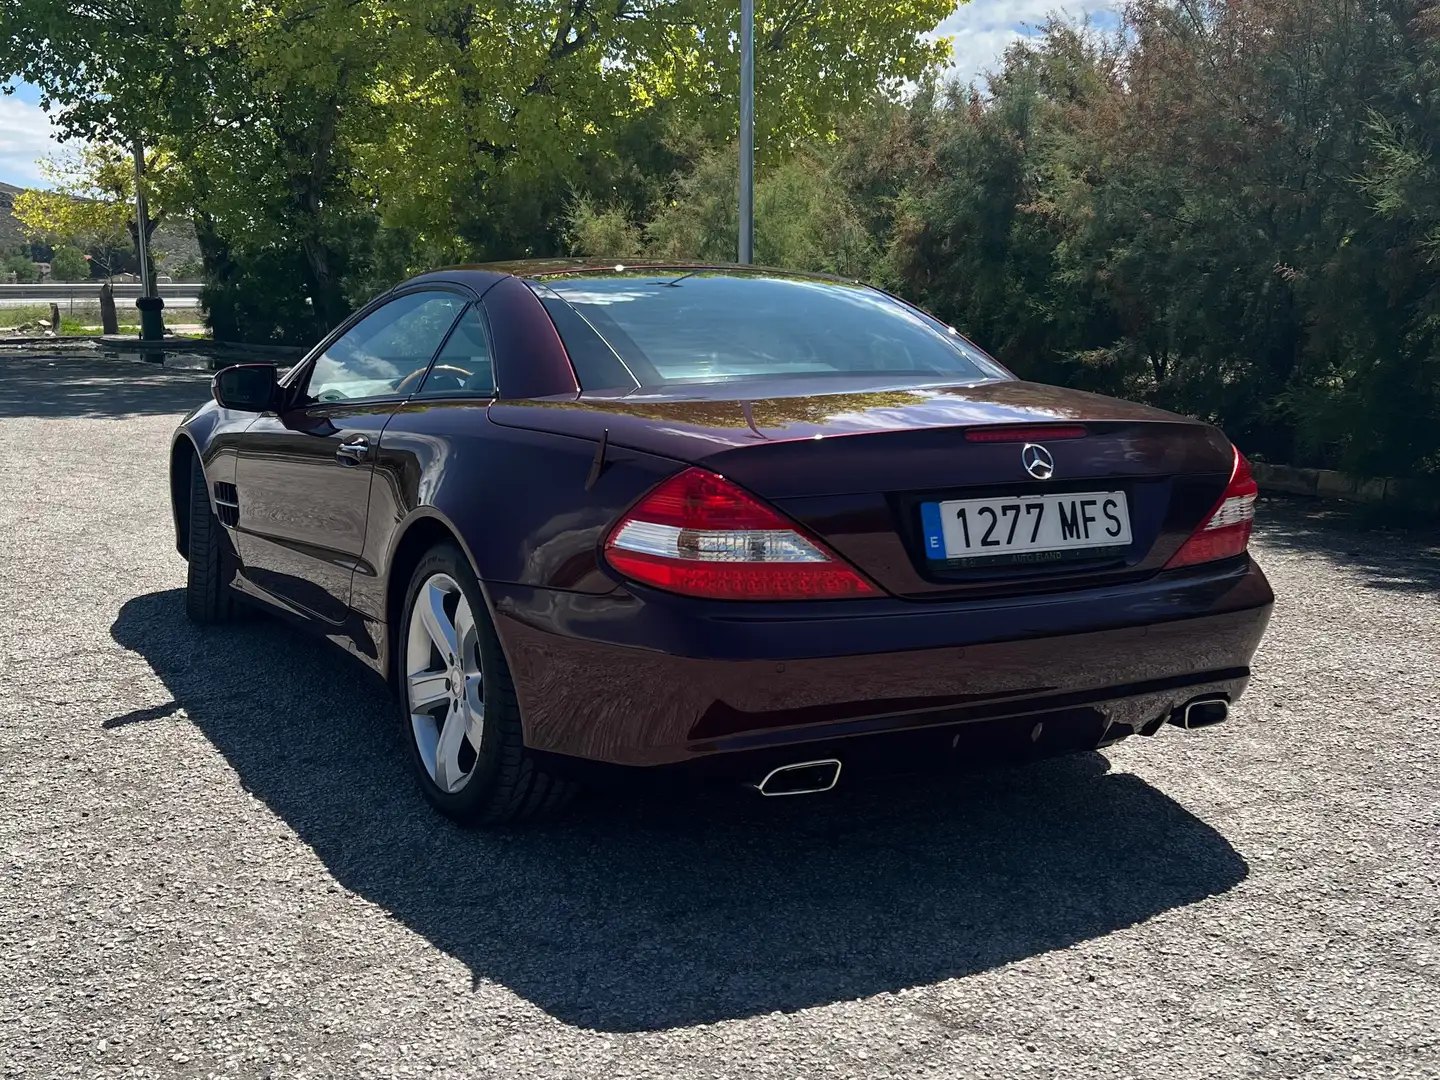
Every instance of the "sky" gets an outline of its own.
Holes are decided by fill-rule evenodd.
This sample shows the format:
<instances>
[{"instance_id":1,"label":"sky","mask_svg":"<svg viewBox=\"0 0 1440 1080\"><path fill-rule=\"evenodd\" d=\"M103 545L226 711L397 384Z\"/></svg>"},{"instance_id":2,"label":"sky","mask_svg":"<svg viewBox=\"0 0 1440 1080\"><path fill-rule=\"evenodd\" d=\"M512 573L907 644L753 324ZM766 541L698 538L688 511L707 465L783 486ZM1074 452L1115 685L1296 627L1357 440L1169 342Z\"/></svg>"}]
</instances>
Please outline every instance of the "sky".
<instances>
[{"instance_id":1,"label":"sky","mask_svg":"<svg viewBox=\"0 0 1440 1080\"><path fill-rule=\"evenodd\" d=\"M1052 11L1059 10L1072 17L1091 17L1102 24L1112 19L1119 0L976 0L958 7L954 13L941 23L936 33L953 35L954 73L968 81L983 76L986 71L994 69L1001 54L1011 42L1028 33ZM48 118L39 107L36 89L21 84L14 95L0 97L0 181L23 187L42 183L36 160L58 150Z\"/></svg>"},{"instance_id":2,"label":"sky","mask_svg":"<svg viewBox=\"0 0 1440 1080\"><path fill-rule=\"evenodd\" d=\"M38 105L38 93L31 87L20 85L14 95L0 97L0 181L20 186L39 184L41 177L35 163L38 158L54 153L56 149L49 120Z\"/></svg>"},{"instance_id":3,"label":"sky","mask_svg":"<svg viewBox=\"0 0 1440 1080\"><path fill-rule=\"evenodd\" d=\"M1078 19L1087 17L1100 26L1109 26L1115 23L1120 0L973 0L959 6L937 29L937 33L952 36L953 72L966 81L980 78L988 71L997 69L1000 56L1012 42L1031 33L1052 12Z\"/></svg>"}]
</instances>

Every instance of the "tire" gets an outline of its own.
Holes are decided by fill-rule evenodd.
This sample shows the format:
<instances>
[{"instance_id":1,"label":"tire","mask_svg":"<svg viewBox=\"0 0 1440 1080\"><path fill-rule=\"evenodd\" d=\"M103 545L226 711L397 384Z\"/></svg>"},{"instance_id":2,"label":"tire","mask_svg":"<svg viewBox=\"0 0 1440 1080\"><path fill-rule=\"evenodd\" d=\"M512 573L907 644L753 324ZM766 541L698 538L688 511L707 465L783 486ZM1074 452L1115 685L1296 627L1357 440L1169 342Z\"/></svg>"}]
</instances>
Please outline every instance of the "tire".
<instances>
[{"instance_id":1,"label":"tire","mask_svg":"<svg viewBox=\"0 0 1440 1080\"><path fill-rule=\"evenodd\" d=\"M211 625L233 621L237 615L237 597L230 585L236 573L237 561L228 536L212 509L203 468L198 458L191 462L188 511L187 579L185 605L187 617L196 624Z\"/></svg>"},{"instance_id":2,"label":"tire","mask_svg":"<svg viewBox=\"0 0 1440 1080\"><path fill-rule=\"evenodd\" d=\"M480 586L465 554L448 542L431 549L417 566L408 585L402 617L395 634L395 679L402 733L411 768L426 800L440 813L465 826L496 825L553 815L565 809L579 789L573 782L551 774L524 746L521 717L512 679ZM459 646L452 659L442 641Z\"/></svg>"}]
</instances>

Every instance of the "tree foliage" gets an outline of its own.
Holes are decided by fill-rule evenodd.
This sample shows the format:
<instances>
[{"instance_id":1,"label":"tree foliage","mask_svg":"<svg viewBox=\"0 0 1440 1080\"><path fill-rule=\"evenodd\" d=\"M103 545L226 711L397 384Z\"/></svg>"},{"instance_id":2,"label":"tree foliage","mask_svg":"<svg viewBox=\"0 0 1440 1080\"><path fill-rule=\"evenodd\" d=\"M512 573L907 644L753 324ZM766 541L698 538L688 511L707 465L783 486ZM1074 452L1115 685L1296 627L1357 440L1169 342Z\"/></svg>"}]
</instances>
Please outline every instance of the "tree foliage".
<instances>
[{"instance_id":1,"label":"tree foliage","mask_svg":"<svg viewBox=\"0 0 1440 1080\"><path fill-rule=\"evenodd\" d=\"M55 248L50 261L51 270L50 275L55 281L66 282L85 281L90 275L90 265L85 256L78 248L68 245L62 245Z\"/></svg>"},{"instance_id":2,"label":"tree foliage","mask_svg":"<svg viewBox=\"0 0 1440 1080\"><path fill-rule=\"evenodd\" d=\"M23 254L11 254L0 257L0 282L10 282L13 274L14 283L26 284L38 281L38 270L34 262L27 256Z\"/></svg>"},{"instance_id":3,"label":"tree foliage","mask_svg":"<svg viewBox=\"0 0 1440 1080\"><path fill-rule=\"evenodd\" d=\"M53 157L40 162L49 187L22 191L13 201L12 214L33 238L53 243L72 243L86 249L108 251L122 247L138 247L135 196L136 173L133 153L111 145L94 142L69 155ZM173 199L174 165L163 152L152 152L146 155L148 241L169 215Z\"/></svg>"},{"instance_id":4,"label":"tree foliage","mask_svg":"<svg viewBox=\"0 0 1440 1080\"><path fill-rule=\"evenodd\" d=\"M287 340L310 340L370 293L417 268L456 259L556 254L565 246L565 206L578 193L642 216L665 192L669 176L735 136L738 0L289 0L256 6L221 0L137 0L100 5L51 0L0 3L0 68L39 86L63 133L126 146L139 138L175 164L173 193L195 218L215 312L283 311L299 319L250 325L220 316L225 332ZM940 62L949 47L928 34L952 8L951 0L761 0L756 14L761 155L779 161L805 141L828 139L841 119L882 87L894 91ZM270 302L235 294L264 284Z\"/></svg>"},{"instance_id":5,"label":"tree foliage","mask_svg":"<svg viewBox=\"0 0 1440 1080\"><path fill-rule=\"evenodd\" d=\"M1440 481L1440 5L1433 0L1136 0L1111 34L1054 19L1035 40L1013 46L984 90L925 80L905 103L884 99L842 122L839 139L815 142L763 173L757 215L757 247L764 262L876 278L963 329L1021 375L1134 397L1220 422L1247 452L1270 460ZM671 200L646 219L606 210L604 235L635 236L648 253L727 258L735 232L733 173L727 157L704 162L672 187ZM576 228L577 246L594 251L597 235Z\"/></svg>"},{"instance_id":6,"label":"tree foliage","mask_svg":"<svg viewBox=\"0 0 1440 1080\"><path fill-rule=\"evenodd\" d=\"M619 205L598 209L592 198L581 196L569 208L571 250L581 255L645 257L681 261L733 262L737 256L739 151L732 145L707 153L672 186L669 196L658 204L656 216L643 228L630 220ZM855 277L867 276L875 267L879 252L854 201L819 150L807 149L764 172L757 180L755 195L755 258L761 264L799 268Z\"/></svg>"}]
</instances>

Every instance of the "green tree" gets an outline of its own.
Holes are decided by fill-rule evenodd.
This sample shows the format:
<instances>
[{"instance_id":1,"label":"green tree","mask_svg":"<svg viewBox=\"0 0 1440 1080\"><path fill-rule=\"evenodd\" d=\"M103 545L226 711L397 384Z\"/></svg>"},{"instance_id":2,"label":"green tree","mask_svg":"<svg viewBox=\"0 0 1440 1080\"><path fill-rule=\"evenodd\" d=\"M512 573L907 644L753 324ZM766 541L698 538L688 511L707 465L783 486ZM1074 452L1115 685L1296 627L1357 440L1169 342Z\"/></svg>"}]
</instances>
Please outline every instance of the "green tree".
<instances>
[{"instance_id":1,"label":"green tree","mask_svg":"<svg viewBox=\"0 0 1440 1080\"><path fill-rule=\"evenodd\" d=\"M272 303L276 310L313 312L309 324L284 331L305 338L338 319L367 289L421 266L460 258L552 254L564 245L564 207L574 192L637 209L660 193L688 138L708 146L733 138L738 67L733 41L739 0L713 5L694 0L526 0L518 4L448 0L284 0L260 7L217 0L138 0L122 5L74 5L61 0L0 5L0 68L39 86L63 133L129 147L137 139L162 150L177 166L173 191L194 216L218 312L224 292L266 280L304 304ZM927 35L952 6L951 0L762 0L757 16L762 160L779 161L807 138L829 138L841 118L883 87L895 90L940 62L949 46ZM257 263L291 268L290 284L251 272ZM248 302L227 305L233 311L258 309ZM144 65L116 59L144 55Z\"/></svg>"},{"instance_id":2,"label":"green tree","mask_svg":"<svg viewBox=\"0 0 1440 1080\"><path fill-rule=\"evenodd\" d=\"M34 262L27 256L23 254L10 254L0 258L0 282L9 281L12 274L16 283L23 284L37 282L39 277L38 270Z\"/></svg>"},{"instance_id":3,"label":"green tree","mask_svg":"<svg viewBox=\"0 0 1440 1080\"><path fill-rule=\"evenodd\" d=\"M857 277L868 275L875 265L877 251L849 194L832 173L830 151L816 149L801 153L757 176L755 195L755 260L764 265ZM738 153L733 146L710 152L676 186L672 197L643 231L645 254L680 261L732 262L737 258L738 214Z\"/></svg>"},{"instance_id":4,"label":"green tree","mask_svg":"<svg viewBox=\"0 0 1440 1080\"><path fill-rule=\"evenodd\" d=\"M597 209L593 199L587 195L579 194L567 210L570 248L577 254L594 256L637 257L645 252L642 229L629 219L624 209L620 207Z\"/></svg>"},{"instance_id":5,"label":"green tree","mask_svg":"<svg viewBox=\"0 0 1440 1080\"><path fill-rule=\"evenodd\" d=\"M40 165L50 187L27 190L14 197L12 213L32 238L81 246L87 249L108 250L127 245L138 257L139 247L135 197L135 161L129 152L108 144L89 144L74 154L43 160ZM171 158L161 150L146 154L148 241L170 214L175 197L176 168Z\"/></svg>"},{"instance_id":6,"label":"green tree","mask_svg":"<svg viewBox=\"0 0 1440 1080\"><path fill-rule=\"evenodd\" d=\"M83 252L73 246L63 245L55 248L50 261L52 279L62 282L74 282L87 280L90 275L90 264Z\"/></svg>"},{"instance_id":7,"label":"green tree","mask_svg":"<svg viewBox=\"0 0 1440 1080\"><path fill-rule=\"evenodd\" d=\"M890 207L868 225L885 247L888 279L970 333L1022 374L1124 393L1221 422L1246 450L1276 460L1406 476L1440 475L1436 336L1435 181L1436 22L1431 4L1418 0L1149 0L1130 6L1118 37L1052 22L1037 41L1013 48L984 96L953 89L869 121L889 142L880 154L847 150L846 182Z\"/></svg>"}]
</instances>

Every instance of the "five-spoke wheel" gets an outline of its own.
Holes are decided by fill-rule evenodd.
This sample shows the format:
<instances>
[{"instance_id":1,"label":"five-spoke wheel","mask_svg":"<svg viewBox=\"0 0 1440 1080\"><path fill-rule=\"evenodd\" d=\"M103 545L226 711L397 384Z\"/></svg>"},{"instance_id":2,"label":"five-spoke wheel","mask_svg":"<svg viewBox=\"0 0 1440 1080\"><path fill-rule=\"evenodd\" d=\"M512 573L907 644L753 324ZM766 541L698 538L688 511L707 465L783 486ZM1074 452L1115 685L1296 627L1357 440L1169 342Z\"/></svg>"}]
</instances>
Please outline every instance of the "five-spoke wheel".
<instances>
[{"instance_id":1,"label":"five-spoke wheel","mask_svg":"<svg viewBox=\"0 0 1440 1080\"><path fill-rule=\"evenodd\" d=\"M413 768L425 797L441 812L465 824L498 823L556 810L569 801L575 786L547 771L524 746L523 731L511 677L480 586L465 555L455 546L443 543L430 551L414 570L396 633L397 686Z\"/></svg>"},{"instance_id":2,"label":"five-spoke wheel","mask_svg":"<svg viewBox=\"0 0 1440 1080\"><path fill-rule=\"evenodd\" d=\"M452 794L462 789L473 776L482 744L485 718L484 687L477 629L471 605L454 578L443 572L433 574L421 584L411 610L405 645L405 690L413 734L420 757L432 781L442 790Z\"/></svg>"}]
</instances>

